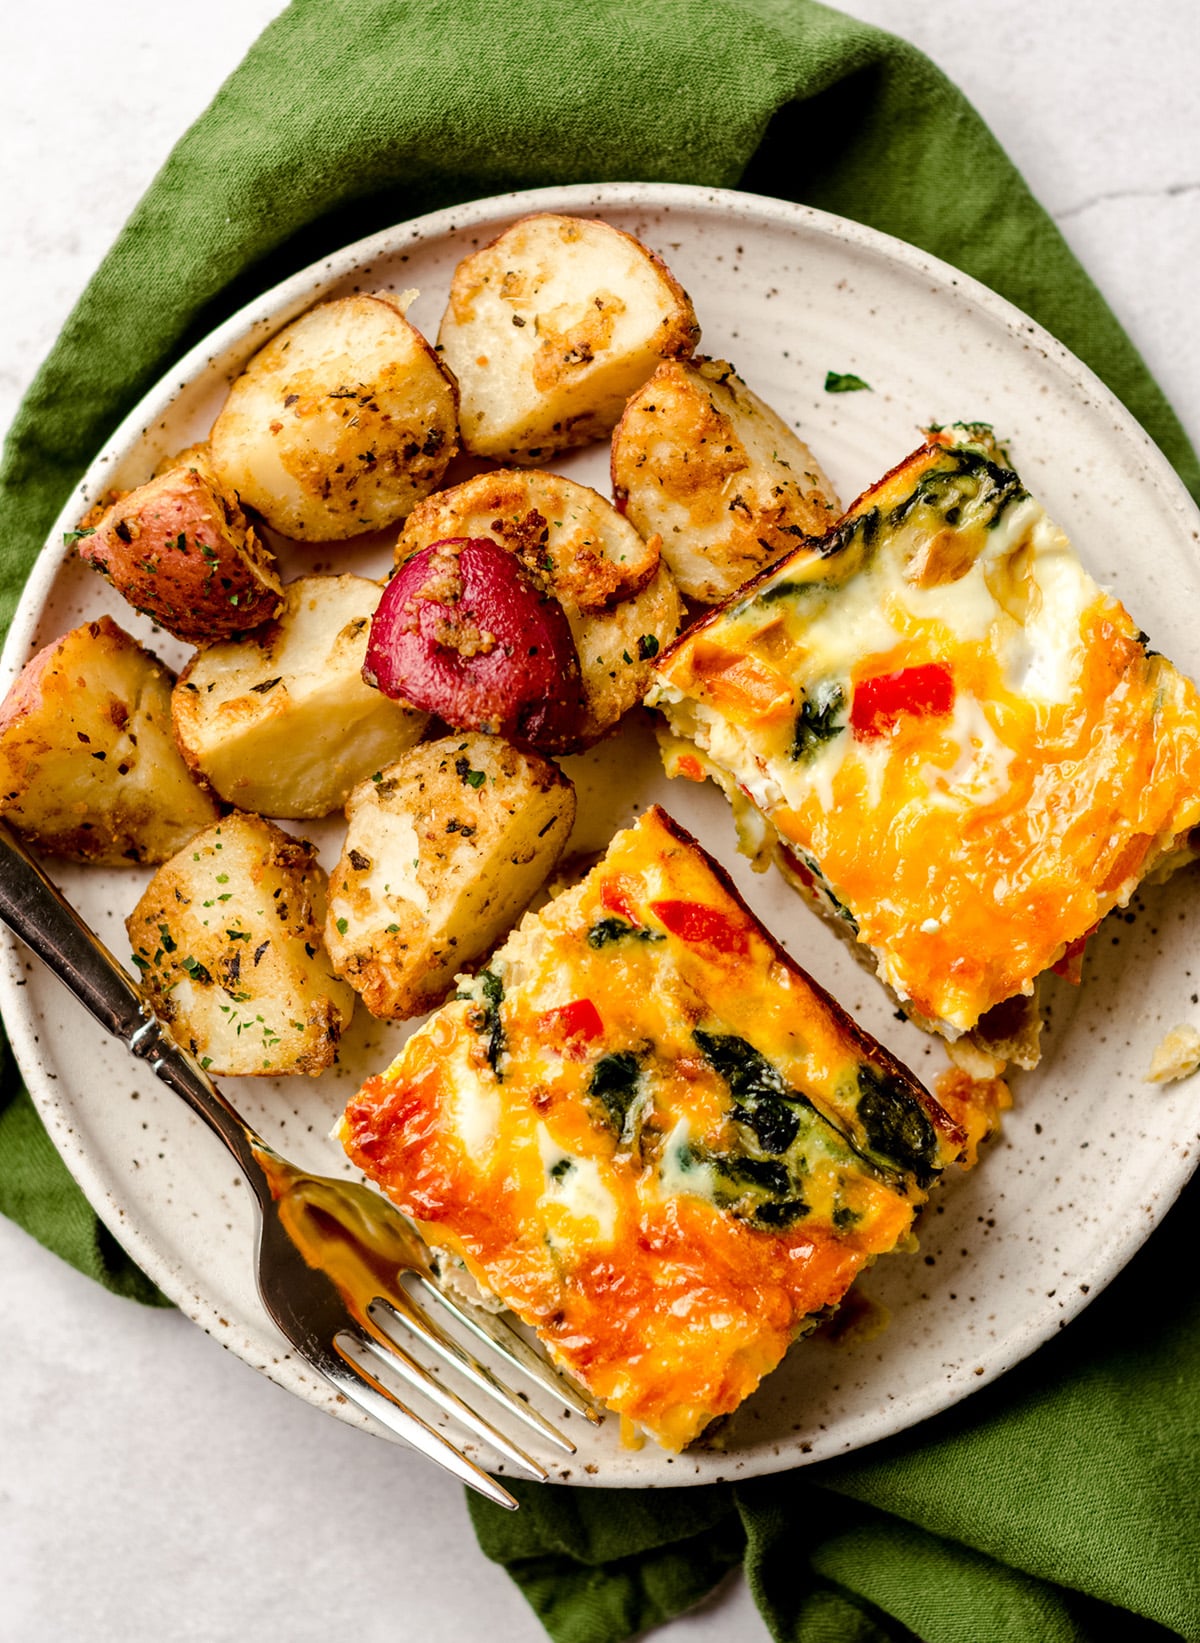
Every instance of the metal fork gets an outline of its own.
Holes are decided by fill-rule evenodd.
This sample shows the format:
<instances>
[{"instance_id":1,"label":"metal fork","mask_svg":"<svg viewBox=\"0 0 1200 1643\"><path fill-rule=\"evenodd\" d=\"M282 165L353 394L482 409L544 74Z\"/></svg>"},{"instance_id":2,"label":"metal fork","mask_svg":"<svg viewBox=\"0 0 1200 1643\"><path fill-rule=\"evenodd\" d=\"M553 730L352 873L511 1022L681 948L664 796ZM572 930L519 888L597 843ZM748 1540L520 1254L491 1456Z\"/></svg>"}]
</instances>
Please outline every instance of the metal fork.
<instances>
[{"instance_id":1,"label":"metal fork","mask_svg":"<svg viewBox=\"0 0 1200 1643\"><path fill-rule=\"evenodd\" d=\"M404 1405L374 1370L385 1367L518 1466L544 1482L546 1470L418 1362L396 1337L408 1332L516 1418L568 1454L576 1446L455 1341L410 1293L405 1275L424 1300L434 1302L513 1366L589 1420L599 1419L594 1408L498 1316L441 1291L425 1244L405 1217L374 1190L356 1183L311 1174L286 1161L248 1125L145 1002L137 985L56 888L6 825L0 822L0 921L24 941L105 1028L124 1043L221 1138L239 1165L260 1209L257 1284L264 1306L295 1354L332 1385L337 1393L491 1501L516 1510L517 1500L438 1430Z\"/></svg>"}]
</instances>

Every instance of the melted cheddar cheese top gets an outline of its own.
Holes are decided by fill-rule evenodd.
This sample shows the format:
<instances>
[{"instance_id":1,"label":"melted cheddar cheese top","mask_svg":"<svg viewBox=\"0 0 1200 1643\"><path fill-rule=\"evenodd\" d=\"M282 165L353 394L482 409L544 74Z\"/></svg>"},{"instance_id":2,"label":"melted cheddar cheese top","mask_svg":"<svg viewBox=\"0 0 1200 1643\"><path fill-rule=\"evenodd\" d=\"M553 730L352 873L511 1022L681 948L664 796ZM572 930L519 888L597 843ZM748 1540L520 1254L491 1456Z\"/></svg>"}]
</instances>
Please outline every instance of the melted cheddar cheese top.
<instances>
[{"instance_id":1,"label":"melted cheddar cheese top","mask_svg":"<svg viewBox=\"0 0 1200 1643\"><path fill-rule=\"evenodd\" d=\"M621 835L584 882L527 919L491 962L408 1042L394 1064L350 1101L340 1132L349 1154L437 1244L458 1253L476 1279L538 1330L554 1358L598 1398L674 1449L692 1440L713 1417L732 1411L777 1363L805 1320L838 1302L863 1265L904 1238L932 1177L960 1152L965 1138L933 1099L781 952L695 842L656 808Z\"/></svg>"},{"instance_id":2,"label":"melted cheddar cheese top","mask_svg":"<svg viewBox=\"0 0 1200 1643\"><path fill-rule=\"evenodd\" d=\"M830 535L781 562L677 642L661 659L649 701L663 709L674 731L694 742L709 768L768 817L796 865L874 954L880 974L916 1012L954 1038L1076 948L1108 910L1127 901L1142 876L1176 852L1200 818L1200 701L1194 686L1147 646L1124 608L1087 575L1066 538L989 446L932 441L863 496Z\"/></svg>"}]
</instances>

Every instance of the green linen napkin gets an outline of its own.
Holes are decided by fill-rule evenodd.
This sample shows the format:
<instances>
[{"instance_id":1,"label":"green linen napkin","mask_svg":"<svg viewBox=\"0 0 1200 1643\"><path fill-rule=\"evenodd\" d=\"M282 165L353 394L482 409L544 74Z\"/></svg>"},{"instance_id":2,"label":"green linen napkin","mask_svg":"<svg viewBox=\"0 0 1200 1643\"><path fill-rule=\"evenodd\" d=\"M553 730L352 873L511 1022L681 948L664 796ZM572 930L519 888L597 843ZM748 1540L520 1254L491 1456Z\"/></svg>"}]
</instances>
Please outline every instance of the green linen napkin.
<instances>
[{"instance_id":1,"label":"green linen napkin","mask_svg":"<svg viewBox=\"0 0 1200 1643\"><path fill-rule=\"evenodd\" d=\"M905 238L980 278L1041 321L1098 372L1149 430L1198 497L1200 468L1179 425L1109 310L972 108L922 56L904 43L807 0L525 0L293 0L176 148L77 306L14 422L0 471L0 620L5 624L57 509L104 436L177 356L247 298L337 245L434 207L514 188L575 181L641 179L740 187L824 207ZM742 1486L650 1493L527 1489L523 1513L504 1517L471 1503L483 1549L507 1566L558 1643L615 1643L695 1603L741 1558L772 1636L812 1643L921 1638L936 1643L1200 1635L1200 1306L1168 1276L1189 1271L1200 1199L1191 1191L1127 1273L1061 1340L957 1410L857 1457ZM144 1300L153 1295L78 1196L8 1065L0 1092L0 1208L99 1281Z\"/></svg>"}]
</instances>

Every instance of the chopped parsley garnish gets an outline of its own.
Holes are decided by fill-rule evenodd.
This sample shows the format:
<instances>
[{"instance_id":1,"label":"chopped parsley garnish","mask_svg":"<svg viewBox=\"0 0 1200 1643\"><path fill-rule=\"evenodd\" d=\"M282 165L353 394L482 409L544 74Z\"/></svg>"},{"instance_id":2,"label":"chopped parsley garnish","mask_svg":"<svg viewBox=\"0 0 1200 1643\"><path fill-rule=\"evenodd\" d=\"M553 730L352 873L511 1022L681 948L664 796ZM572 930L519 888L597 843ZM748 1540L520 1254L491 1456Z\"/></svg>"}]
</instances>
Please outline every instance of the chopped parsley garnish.
<instances>
[{"instance_id":1,"label":"chopped parsley garnish","mask_svg":"<svg viewBox=\"0 0 1200 1643\"><path fill-rule=\"evenodd\" d=\"M825 377L824 390L828 393L841 393L866 390L871 391L871 385L860 377L852 373L840 373L830 370Z\"/></svg>"},{"instance_id":2,"label":"chopped parsley garnish","mask_svg":"<svg viewBox=\"0 0 1200 1643\"><path fill-rule=\"evenodd\" d=\"M486 780L486 772L472 769L468 760L465 756L461 756L455 760L455 770L464 784L476 789L480 788Z\"/></svg>"}]
</instances>

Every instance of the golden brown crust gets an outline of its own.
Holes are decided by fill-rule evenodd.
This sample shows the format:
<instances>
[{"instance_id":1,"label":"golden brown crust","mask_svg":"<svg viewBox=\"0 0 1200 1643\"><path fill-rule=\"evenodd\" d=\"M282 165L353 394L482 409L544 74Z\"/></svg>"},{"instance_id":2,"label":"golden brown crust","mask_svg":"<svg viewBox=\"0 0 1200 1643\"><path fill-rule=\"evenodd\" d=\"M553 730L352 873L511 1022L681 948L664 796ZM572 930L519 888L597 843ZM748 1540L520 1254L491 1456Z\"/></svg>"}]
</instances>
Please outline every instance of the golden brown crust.
<instances>
[{"instance_id":1,"label":"golden brown crust","mask_svg":"<svg viewBox=\"0 0 1200 1643\"><path fill-rule=\"evenodd\" d=\"M520 220L458 264L438 344L462 386L461 420L465 449L512 463L538 462L558 451L602 438L616 422L625 399L644 381L660 358L687 357L698 342L699 332L690 300L659 257L631 236L599 220L540 213Z\"/></svg>"},{"instance_id":2,"label":"golden brown crust","mask_svg":"<svg viewBox=\"0 0 1200 1643\"><path fill-rule=\"evenodd\" d=\"M568 614L598 614L641 591L653 577L660 561L657 539L646 543L633 526L594 490L564 477L543 471L500 469L487 472L425 499L409 516L395 548L396 564L441 539L491 537L512 551L540 584L547 584Z\"/></svg>"},{"instance_id":3,"label":"golden brown crust","mask_svg":"<svg viewBox=\"0 0 1200 1643\"><path fill-rule=\"evenodd\" d=\"M194 783L174 747L170 729L171 673L106 615L64 634L41 651L23 668L0 709L0 809L22 834L46 853L108 865L162 862L220 812L212 797Z\"/></svg>"},{"instance_id":4,"label":"golden brown crust","mask_svg":"<svg viewBox=\"0 0 1200 1643\"><path fill-rule=\"evenodd\" d=\"M342 854L330 877L326 940L334 965L378 1018L403 1019L424 1012L444 1000L458 972L470 968L511 926L553 867L570 833L575 814L574 786L552 762L498 738L476 733L462 733L416 747L353 790L347 805L348 828Z\"/></svg>"},{"instance_id":5,"label":"golden brown crust","mask_svg":"<svg viewBox=\"0 0 1200 1643\"><path fill-rule=\"evenodd\" d=\"M308 541L340 540L395 523L437 486L457 448L458 385L428 342L405 318L398 300L387 294L340 297L315 306L281 331L252 358L235 382L210 434L211 460L220 479L283 534Z\"/></svg>"},{"instance_id":6,"label":"golden brown crust","mask_svg":"<svg viewBox=\"0 0 1200 1643\"><path fill-rule=\"evenodd\" d=\"M156 873L126 923L135 961L156 1011L214 1074L236 1076L319 1075L333 1063L341 1033L353 1014L354 992L334 975L321 941L325 885L313 845L287 834L266 819L235 812L197 835Z\"/></svg>"},{"instance_id":7,"label":"golden brown crust","mask_svg":"<svg viewBox=\"0 0 1200 1643\"><path fill-rule=\"evenodd\" d=\"M838 507L832 487L809 450L764 402L750 392L727 361L701 359L664 363L629 402L614 432L611 463L614 497L641 534L661 534L665 555L683 594L710 605L728 597L754 573L810 539L822 535L837 517Z\"/></svg>"},{"instance_id":8,"label":"golden brown crust","mask_svg":"<svg viewBox=\"0 0 1200 1643\"><path fill-rule=\"evenodd\" d=\"M585 712L576 741L562 751L575 752L592 745L640 702L650 682L654 658L674 640L684 611L673 577L660 559L657 539L647 543L598 493L558 475L511 470L488 472L427 500L410 514L396 547L397 563L437 541L457 537L487 537L511 549L562 604L576 646L584 688Z\"/></svg>"},{"instance_id":9,"label":"golden brown crust","mask_svg":"<svg viewBox=\"0 0 1200 1643\"><path fill-rule=\"evenodd\" d=\"M427 716L368 687L361 677L371 620L382 590L367 578L344 575L301 577L285 586L282 614L242 640L210 646L190 660L173 691L172 712L176 741L187 763L232 805L274 816L315 818L340 808L354 784L401 754L424 733Z\"/></svg>"}]
</instances>

